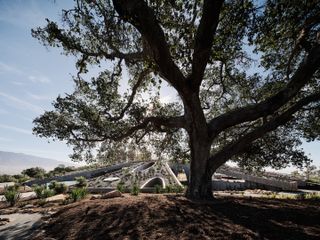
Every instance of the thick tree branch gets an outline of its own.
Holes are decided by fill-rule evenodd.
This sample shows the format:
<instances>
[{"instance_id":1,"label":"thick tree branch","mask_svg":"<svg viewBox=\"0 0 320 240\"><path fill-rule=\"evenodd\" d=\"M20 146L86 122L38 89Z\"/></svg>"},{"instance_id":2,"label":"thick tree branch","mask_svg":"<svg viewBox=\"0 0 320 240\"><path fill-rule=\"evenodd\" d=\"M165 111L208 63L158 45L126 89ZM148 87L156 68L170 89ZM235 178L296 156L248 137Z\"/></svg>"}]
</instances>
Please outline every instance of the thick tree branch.
<instances>
[{"instance_id":1,"label":"thick tree branch","mask_svg":"<svg viewBox=\"0 0 320 240\"><path fill-rule=\"evenodd\" d=\"M110 121L117 121L123 118L126 112L132 104L138 89L141 85L144 79L150 71L151 70L147 69L143 71L142 71L139 76L137 81L134 85L132 89L132 91L127 103L121 111L119 115L117 116L112 117L112 116L107 119Z\"/></svg>"},{"instance_id":2,"label":"thick tree branch","mask_svg":"<svg viewBox=\"0 0 320 240\"><path fill-rule=\"evenodd\" d=\"M267 133L274 130L280 126L285 124L292 119L294 114L303 108L303 106L310 104L312 102L320 101L320 92L315 94L311 95L300 100L283 113L269 121L247 134L241 137L237 140L235 142L231 143L226 146L221 150L212 156L211 156L209 161L210 169L214 171L233 156L237 154L242 152L247 146L257 139L261 137Z\"/></svg>"},{"instance_id":3,"label":"thick tree branch","mask_svg":"<svg viewBox=\"0 0 320 240\"><path fill-rule=\"evenodd\" d=\"M164 79L169 82L172 86L180 92L185 88L185 78L182 73L178 67L174 62L170 53L169 48L165 39L165 35L158 22L154 15L153 10L142 0L133 0L129 1L123 0L113 0L114 7L122 19L131 23L141 34L143 39L147 45L145 50L152 58L155 62L159 68L160 73Z\"/></svg>"},{"instance_id":4,"label":"thick tree branch","mask_svg":"<svg viewBox=\"0 0 320 240\"><path fill-rule=\"evenodd\" d=\"M211 138L213 138L222 131L232 126L245 122L249 121L253 121L261 117L269 115L273 113L288 102L293 99L305 84L309 82L315 72L319 70L320 64L320 46L319 44L313 48L308 55L300 65L292 77L290 82L280 91L276 94L259 103L245 107L234 110L221 115L213 119L209 123L209 134Z\"/></svg>"},{"instance_id":5,"label":"thick tree branch","mask_svg":"<svg viewBox=\"0 0 320 240\"><path fill-rule=\"evenodd\" d=\"M224 0L205 0L203 6L203 12L198 29L196 34L194 47L194 51L192 63L192 73L190 78L193 82L194 86L199 87L203 78L205 69L209 59L213 43L213 39L219 22L219 17L223 1Z\"/></svg>"},{"instance_id":6,"label":"thick tree branch","mask_svg":"<svg viewBox=\"0 0 320 240\"><path fill-rule=\"evenodd\" d=\"M153 116L152 117L148 117L146 118L140 123L130 128L123 133L117 133L111 136L106 136L106 138L118 141L123 139L129 137L137 131L139 130L146 129L150 123L151 124L157 129L160 129L160 131L162 127L169 128L185 128L185 121L184 116L171 117Z\"/></svg>"},{"instance_id":7,"label":"thick tree branch","mask_svg":"<svg viewBox=\"0 0 320 240\"><path fill-rule=\"evenodd\" d=\"M138 130L147 129L150 124L156 131L163 132L164 127L165 128L185 128L185 120L183 116L171 117L157 116L153 116L151 117L147 117L144 119L138 124L129 128L124 132L119 132L119 131L111 133L107 135L106 135L102 132L101 131L101 136L97 137L90 138L87 136L79 136L74 132L72 128L68 128L68 130L71 135L76 141L91 142L102 142L108 140L119 141L131 136Z\"/></svg>"}]
</instances>

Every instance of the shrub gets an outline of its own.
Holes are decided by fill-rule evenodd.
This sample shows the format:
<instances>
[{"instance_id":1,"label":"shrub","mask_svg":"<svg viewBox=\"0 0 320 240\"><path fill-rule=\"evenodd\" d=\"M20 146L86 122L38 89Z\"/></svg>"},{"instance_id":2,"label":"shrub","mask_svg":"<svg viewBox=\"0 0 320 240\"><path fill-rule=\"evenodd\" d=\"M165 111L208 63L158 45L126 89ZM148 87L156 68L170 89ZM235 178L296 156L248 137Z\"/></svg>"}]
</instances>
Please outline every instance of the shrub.
<instances>
[{"instance_id":1,"label":"shrub","mask_svg":"<svg viewBox=\"0 0 320 240\"><path fill-rule=\"evenodd\" d=\"M20 197L20 194L17 187L13 186L8 186L10 187L5 187L4 195L6 202L7 202L11 205L9 206L13 206L19 201Z\"/></svg>"},{"instance_id":2,"label":"shrub","mask_svg":"<svg viewBox=\"0 0 320 240\"><path fill-rule=\"evenodd\" d=\"M88 184L87 181L87 179L85 177L81 176L80 177L76 177L75 180L77 181L76 186L78 188L86 188Z\"/></svg>"},{"instance_id":3,"label":"shrub","mask_svg":"<svg viewBox=\"0 0 320 240\"><path fill-rule=\"evenodd\" d=\"M157 185L154 186L154 192L158 194L162 192L162 186L157 184Z\"/></svg>"},{"instance_id":4,"label":"shrub","mask_svg":"<svg viewBox=\"0 0 320 240\"><path fill-rule=\"evenodd\" d=\"M86 188L80 187L82 188L75 188L71 190L70 197L74 202L80 200L84 198L87 194L88 193Z\"/></svg>"},{"instance_id":5,"label":"shrub","mask_svg":"<svg viewBox=\"0 0 320 240\"><path fill-rule=\"evenodd\" d=\"M124 182L120 182L116 185L118 186L116 187L119 192L123 193L125 189Z\"/></svg>"},{"instance_id":6,"label":"shrub","mask_svg":"<svg viewBox=\"0 0 320 240\"><path fill-rule=\"evenodd\" d=\"M178 193L183 193L184 189L184 187L180 185L176 184L178 185L174 185L173 188L173 192Z\"/></svg>"},{"instance_id":7,"label":"shrub","mask_svg":"<svg viewBox=\"0 0 320 240\"><path fill-rule=\"evenodd\" d=\"M51 183L50 181L49 188L49 189L53 190L56 194L59 194L66 193L68 188L66 184L57 182L58 181L52 181Z\"/></svg>"},{"instance_id":8,"label":"shrub","mask_svg":"<svg viewBox=\"0 0 320 240\"><path fill-rule=\"evenodd\" d=\"M13 184L15 185L7 186L6 185L5 190L12 191L18 191L18 190L20 186L19 184Z\"/></svg>"},{"instance_id":9,"label":"shrub","mask_svg":"<svg viewBox=\"0 0 320 240\"><path fill-rule=\"evenodd\" d=\"M42 198L43 194L43 192L45 188L43 185L39 185L35 184L32 186L33 191L36 193L37 198Z\"/></svg>"},{"instance_id":10,"label":"shrub","mask_svg":"<svg viewBox=\"0 0 320 240\"><path fill-rule=\"evenodd\" d=\"M53 190L49 189L44 189L42 193L42 198L47 198L55 195L55 192Z\"/></svg>"},{"instance_id":11,"label":"shrub","mask_svg":"<svg viewBox=\"0 0 320 240\"><path fill-rule=\"evenodd\" d=\"M44 176L46 172L43 168L37 167L31 167L33 168L29 168L22 171L22 174L25 175L26 175L32 178L43 178L43 176Z\"/></svg>"},{"instance_id":12,"label":"shrub","mask_svg":"<svg viewBox=\"0 0 320 240\"><path fill-rule=\"evenodd\" d=\"M171 193L174 192L174 189L172 185L166 185L165 190L163 190L167 193Z\"/></svg>"},{"instance_id":13,"label":"shrub","mask_svg":"<svg viewBox=\"0 0 320 240\"><path fill-rule=\"evenodd\" d=\"M42 207L43 206L47 203L45 199L39 199L37 203L38 203L38 205Z\"/></svg>"},{"instance_id":14,"label":"shrub","mask_svg":"<svg viewBox=\"0 0 320 240\"><path fill-rule=\"evenodd\" d=\"M133 195L135 196L139 195L140 191L140 189L137 183L135 181L134 184L133 184L130 192L132 196Z\"/></svg>"},{"instance_id":15,"label":"shrub","mask_svg":"<svg viewBox=\"0 0 320 240\"><path fill-rule=\"evenodd\" d=\"M0 180L1 184L3 182L14 182L16 179L12 176L5 174L4 175L0 175Z\"/></svg>"},{"instance_id":16,"label":"shrub","mask_svg":"<svg viewBox=\"0 0 320 240\"><path fill-rule=\"evenodd\" d=\"M55 191L51 189L45 189L47 188L43 185L33 185L32 187L34 192L36 193L37 198L44 199L42 198L47 198L52 196L55 195Z\"/></svg>"},{"instance_id":17,"label":"shrub","mask_svg":"<svg viewBox=\"0 0 320 240\"><path fill-rule=\"evenodd\" d=\"M306 199L317 200L319 200L320 198L320 193L314 192L310 193L309 192L306 196Z\"/></svg>"}]
</instances>

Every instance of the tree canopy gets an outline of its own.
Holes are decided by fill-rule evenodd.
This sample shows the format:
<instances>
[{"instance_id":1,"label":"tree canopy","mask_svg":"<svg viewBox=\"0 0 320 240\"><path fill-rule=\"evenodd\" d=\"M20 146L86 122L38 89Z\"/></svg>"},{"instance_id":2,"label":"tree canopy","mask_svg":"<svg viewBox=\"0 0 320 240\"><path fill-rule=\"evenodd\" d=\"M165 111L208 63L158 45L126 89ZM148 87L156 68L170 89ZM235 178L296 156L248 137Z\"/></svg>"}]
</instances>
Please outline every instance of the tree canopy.
<instances>
[{"instance_id":1,"label":"tree canopy","mask_svg":"<svg viewBox=\"0 0 320 240\"><path fill-rule=\"evenodd\" d=\"M32 35L40 40L46 46L61 47L66 55L76 55L78 74L74 76L75 88L73 93L58 97L54 104L54 110L46 112L35 120L34 132L40 136L64 140L74 147L74 159L92 159L92 152L98 151L98 156L102 157L111 150L116 141L134 143L147 146L160 156L165 154L176 159L190 159L191 165L190 196L197 198L207 197L211 189L210 180L214 171L226 161L231 159L248 168L271 166L278 168L286 166L290 163L299 166L310 161L300 147L302 138L309 140L320 140L320 93L319 89L320 43L320 5L318 0L268 0L264 1L242 0L206 0L202 1L160 0L151 1L143 0L77 0L73 9L63 10L62 24L47 20L47 25L32 30ZM167 83L177 94L176 100L169 103L161 102L159 91ZM94 66L101 72L92 78L86 77Z\"/></svg>"}]
</instances>

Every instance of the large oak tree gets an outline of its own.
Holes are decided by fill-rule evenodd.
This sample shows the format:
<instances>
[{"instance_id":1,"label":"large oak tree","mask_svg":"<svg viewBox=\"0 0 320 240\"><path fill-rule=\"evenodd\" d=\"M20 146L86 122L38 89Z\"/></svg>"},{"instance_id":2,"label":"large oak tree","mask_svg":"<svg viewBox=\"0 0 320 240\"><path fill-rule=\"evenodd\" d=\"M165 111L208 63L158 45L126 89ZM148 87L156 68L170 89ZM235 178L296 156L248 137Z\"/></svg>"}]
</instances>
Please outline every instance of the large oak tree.
<instances>
[{"instance_id":1,"label":"large oak tree","mask_svg":"<svg viewBox=\"0 0 320 240\"><path fill-rule=\"evenodd\" d=\"M191 173L187 196L194 199L212 198L211 178L216 169L229 160L238 161L240 165L249 167L264 166L283 167L290 163L300 165L309 160L299 147L301 137L310 140L319 140L320 132L320 83L319 79L320 53L320 5L318 0L269 0L263 1L241 0L196 0L190 1L172 0L76 0L74 8L63 11L62 25L48 20L46 26L31 30L32 34L47 46L62 47L65 54L76 56L78 73L74 78L75 92L56 99L53 111L46 112L35 120L35 133L43 137L53 137L74 146L74 159L92 159L92 148L100 157L114 149L119 141L154 143L155 148L177 158L182 155L190 157ZM159 92L165 82L177 93L177 100L166 104L160 101ZM100 70L98 76L90 78L85 76L94 68Z\"/></svg>"}]
</instances>

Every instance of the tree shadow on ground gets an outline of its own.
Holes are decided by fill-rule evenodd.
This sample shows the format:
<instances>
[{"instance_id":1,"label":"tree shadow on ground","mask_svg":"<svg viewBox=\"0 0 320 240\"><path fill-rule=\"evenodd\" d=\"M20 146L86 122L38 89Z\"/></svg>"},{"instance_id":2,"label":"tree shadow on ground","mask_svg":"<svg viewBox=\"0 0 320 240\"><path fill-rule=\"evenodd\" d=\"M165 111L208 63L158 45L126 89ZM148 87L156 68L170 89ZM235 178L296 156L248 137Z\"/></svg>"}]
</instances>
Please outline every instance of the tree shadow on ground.
<instances>
[{"instance_id":1,"label":"tree shadow on ground","mask_svg":"<svg viewBox=\"0 0 320 240\"><path fill-rule=\"evenodd\" d=\"M320 235L319 211L319 203L302 202L285 200L257 199L217 199L212 202L192 202L181 196L169 195L153 195L149 196L89 201L75 204L64 209L55 214L50 222L45 228L47 236L59 239L296 239L319 239Z\"/></svg>"}]
</instances>

